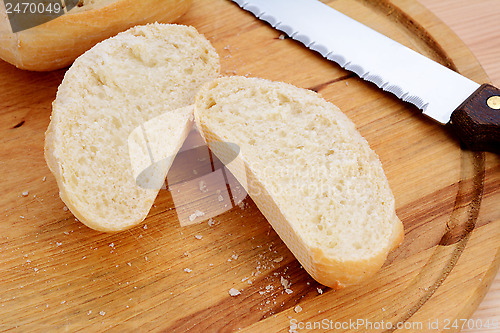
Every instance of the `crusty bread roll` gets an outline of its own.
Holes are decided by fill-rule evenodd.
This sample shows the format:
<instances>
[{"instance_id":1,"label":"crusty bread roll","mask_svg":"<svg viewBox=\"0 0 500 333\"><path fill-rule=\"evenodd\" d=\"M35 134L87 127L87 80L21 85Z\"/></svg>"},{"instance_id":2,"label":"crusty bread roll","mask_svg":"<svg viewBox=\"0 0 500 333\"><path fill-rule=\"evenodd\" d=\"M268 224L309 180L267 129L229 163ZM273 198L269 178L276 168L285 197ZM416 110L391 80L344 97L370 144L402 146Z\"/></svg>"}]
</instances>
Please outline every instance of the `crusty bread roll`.
<instances>
[{"instance_id":1,"label":"crusty bread roll","mask_svg":"<svg viewBox=\"0 0 500 333\"><path fill-rule=\"evenodd\" d=\"M5 9L4 5L0 3L0 58L12 64L21 69L36 71L46 71L58 69L68 66L79 56L99 42L131 27L138 25L155 22L172 22L186 12L190 7L192 0L82 0L78 5L62 16L38 26L15 33L12 32Z\"/></svg>"},{"instance_id":2,"label":"crusty bread roll","mask_svg":"<svg viewBox=\"0 0 500 333\"><path fill-rule=\"evenodd\" d=\"M46 133L45 150L46 160L58 183L61 199L79 220L94 229L108 232L124 230L140 223L147 215L164 179L171 162L167 160L156 165L157 169L152 182L146 185L137 183L129 153L129 135L139 126L161 115L162 137L150 137L150 141L163 139L163 147L168 156L175 155L190 128L192 112L187 106L193 103L195 94L202 85L218 76L220 70L219 57L209 42L192 27L157 23L132 28L98 44L78 58L66 73L54 100L50 124ZM130 139L136 141L141 139L136 135Z\"/></svg>"},{"instance_id":3,"label":"crusty bread roll","mask_svg":"<svg viewBox=\"0 0 500 333\"><path fill-rule=\"evenodd\" d=\"M239 77L226 77L207 83L197 95L195 105L195 121L213 152L222 160L233 145L224 145L219 142L230 142L239 145L241 163L231 163L239 167L229 168L235 177L240 180L258 207L284 242L312 277L323 284L337 289L348 285L355 284L372 275L383 265L389 251L399 245L403 238L403 227L395 212L395 203L380 161L350 120L335 106L321 98L318 94L283 83L278 83L260 79Z\"/></svg>"}]
</instances>

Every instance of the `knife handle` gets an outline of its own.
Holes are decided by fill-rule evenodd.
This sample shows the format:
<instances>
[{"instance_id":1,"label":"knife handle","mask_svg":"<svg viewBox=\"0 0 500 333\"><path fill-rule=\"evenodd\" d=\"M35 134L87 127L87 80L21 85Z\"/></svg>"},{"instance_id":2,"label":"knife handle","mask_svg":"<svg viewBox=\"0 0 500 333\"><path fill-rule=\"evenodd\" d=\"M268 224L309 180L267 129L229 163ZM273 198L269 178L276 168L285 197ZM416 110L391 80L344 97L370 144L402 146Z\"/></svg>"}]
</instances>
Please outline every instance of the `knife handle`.
<instances>
[{"instance_id":1,"label":"knife handle","mask_svg":"<svg viewBox=\"0 0 500 333\"><path fill-rule=\"evenodd\" d=\"M453 130L467 147L472 150L482 150L494 152L500 154L500 89L488 84L483 84L452 113L450 121L450 125Z\"/></svg>"}]
</instances>

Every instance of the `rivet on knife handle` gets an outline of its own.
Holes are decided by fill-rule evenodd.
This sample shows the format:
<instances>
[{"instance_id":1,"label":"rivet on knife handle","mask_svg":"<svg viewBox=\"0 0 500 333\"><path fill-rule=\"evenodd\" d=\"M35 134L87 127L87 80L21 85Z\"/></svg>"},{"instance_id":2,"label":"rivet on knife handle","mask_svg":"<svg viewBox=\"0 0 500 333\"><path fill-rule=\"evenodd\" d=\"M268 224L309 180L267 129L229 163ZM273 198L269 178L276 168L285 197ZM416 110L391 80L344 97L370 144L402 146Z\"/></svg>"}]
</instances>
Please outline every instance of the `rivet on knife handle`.
<instances>
[{"instance_id":1,"label":"rivet on knife handle","mask_svg":"<svg viewBox=\"0 0 500 333\"><path fill-rule=\"evenodd\" d=\"M483 150L500 153L500 89L488 84L483 84L452 113L450 123L452 128L466 146L472 150Z\"/></svg>"}]
</instances>

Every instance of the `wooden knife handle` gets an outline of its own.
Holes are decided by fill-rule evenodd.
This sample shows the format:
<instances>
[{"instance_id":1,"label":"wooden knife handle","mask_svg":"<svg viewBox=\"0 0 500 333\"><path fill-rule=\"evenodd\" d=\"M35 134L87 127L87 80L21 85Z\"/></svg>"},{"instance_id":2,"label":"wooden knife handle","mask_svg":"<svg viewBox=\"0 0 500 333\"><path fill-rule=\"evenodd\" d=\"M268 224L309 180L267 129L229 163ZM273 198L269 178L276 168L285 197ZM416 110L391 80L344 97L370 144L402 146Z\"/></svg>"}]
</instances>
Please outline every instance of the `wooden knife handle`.
<instances>
[{"instance_id":1,"label":"wooden knife handle","mask_svg":"<svg viewBox=\"0 0 500 333\"><path fill-rule=\"evenodd\" d=\"M488 84L483 84L465 101L451 114L450 124L453 130L467 147L472 150L482 150L494 152L500 154L500 89Z\"/></svg>"}]
</instances>

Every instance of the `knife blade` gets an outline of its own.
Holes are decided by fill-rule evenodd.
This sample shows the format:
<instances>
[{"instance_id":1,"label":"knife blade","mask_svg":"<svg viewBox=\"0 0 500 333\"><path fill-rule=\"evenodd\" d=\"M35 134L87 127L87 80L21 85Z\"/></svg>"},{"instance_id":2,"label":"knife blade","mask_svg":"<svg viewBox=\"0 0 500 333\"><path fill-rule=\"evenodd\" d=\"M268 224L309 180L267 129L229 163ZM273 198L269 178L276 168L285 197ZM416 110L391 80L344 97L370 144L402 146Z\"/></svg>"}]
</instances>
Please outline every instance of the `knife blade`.
<instances>
[{"instance_id":1,"label":"knife blade","mask_svg":"<svg viewBox=\"0 0 500 333\"><path fill-rule=\"evenodd\" d=\"M373 83L385 91L392 93L402 100L415 105L426 115L443 124L449 124L460 139L470 150L486 150L500 153L500 89L488 84L479 84L401 44L339 12L318 0L233 0L242 8L311 49L318 52L327 59L335 62L345 69L356 73L360 78Z\"/></svg>"}]
</instances>

